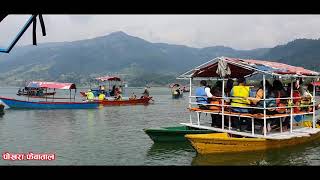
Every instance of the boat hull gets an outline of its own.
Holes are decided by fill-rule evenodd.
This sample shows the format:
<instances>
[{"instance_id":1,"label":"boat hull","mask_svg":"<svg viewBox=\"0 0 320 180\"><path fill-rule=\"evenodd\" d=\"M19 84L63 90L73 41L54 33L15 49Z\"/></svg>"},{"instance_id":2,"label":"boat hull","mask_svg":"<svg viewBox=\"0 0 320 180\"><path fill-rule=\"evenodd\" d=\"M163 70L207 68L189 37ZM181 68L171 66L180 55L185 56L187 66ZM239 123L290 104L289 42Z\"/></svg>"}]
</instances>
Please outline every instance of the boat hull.
<instances>
[{"instance_id":1,"label":"boat hull","mask_svg":"<svg viewBox=\"0 0 320 180\"><path fill-rule=\"evenodd\" d=\"M0 100L12 109L94 109L99 107L99 103L95 102L41 102L43 101L37 102L25 101L8 98L2 97L0 97Z\"/></svg>"},{"instance_id":2,"label":"boat hull","mask_svg":"<svg viewBox=\"0 0 320 180\"><path fill-rule=\"evenodd\" d=\"M136 99L126 100L108 100L96 101L105 106L110 106L127 105L132 105L145 104L149 104L152 99L152 97L149 97L145 98Z\"/></svg>"},{"instance_id":3,"label":"boat hull","mask_svg":"<svg viewBox=\"0 0 320 180\"><path fill-rule=\"evenodd\" d=\"M0 115L3 114L4 114L4 107L6 107L2 104L0 104Z\"/></svg>"},{"instance_id":4,"label":"boat hull","mask_svg":"<svg viewBox=\"0 0 320 180\"><path fill-rule=\"evenodd\" d=\"M172 94L172 97L173 99L177 99L183 97L183 94Z\"/></svg>"},{"instance_id":5,"label":"boat hull","mask_svg":"<svg viewBox=\"0 0 320 180\"><path fill-rule=\"evenodd\" d=\"M178 126L176 127L165 127L154 129L144 129L144 132L155 142L186 142L187 140L185 137L186 134L199 134L210 133L215 132L211 130L199 129L191 128L187 126Z\"/></svg>"},{"instance_id":6,"label":"boat hull","mask_svg":"<svg viewBox=\"0 0 320 180\"><path fill-rule=\"evenodd\" d=\"M237 138L229 137L227 133L204 134L202 135L186 135L186 137L191 143L194 149L200 154L204 154L227 153L235 153L239 152L258 151L287 147L305 143L313 141L320 138L320 132L316 133L317 134L312 134L308 137L297 137L289 139L273 140L275 139L251 138Z\"/></svg>"}]
</instances>

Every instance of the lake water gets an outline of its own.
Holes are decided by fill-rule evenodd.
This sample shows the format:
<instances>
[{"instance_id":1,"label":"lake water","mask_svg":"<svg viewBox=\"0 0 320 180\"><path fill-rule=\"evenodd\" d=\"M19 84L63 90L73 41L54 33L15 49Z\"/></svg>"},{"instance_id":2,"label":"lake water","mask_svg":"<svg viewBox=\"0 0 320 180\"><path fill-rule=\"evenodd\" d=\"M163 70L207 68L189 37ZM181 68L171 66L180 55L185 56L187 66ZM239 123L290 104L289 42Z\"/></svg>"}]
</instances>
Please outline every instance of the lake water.
<instances>
[{"instance_id":1,"label":"lake water","mask_svg":"<svg viewBox=\"0 0 320 180\"><path fill-rule=\"evenodd\" d=\"M87 110L14 110L6 109L4 115L0 117L0 152L23 153L33 152L34 153L56 153L56 160L52 161L6 161L1 158L0 165L181 165L185 166L196 165L320 165L320 141L294 147L263 152L256 152L219 155L198 155L189 143L154 143L143 131L144 128L167 126L175 126L182 122L189 122L189 114L187 110L187 105L188 101L187 94L181 99L172 99L169 88L155 88L151 87L150 94L154 97L155 103L150 105L124 106L115 106L105 107L101 109ZM0 96L4 96L15 97L16 88L0 88ZM142 93L144 89L127 89L125 93L130 94L133 92L136 94Z\"/></svg>"}]
</instances>

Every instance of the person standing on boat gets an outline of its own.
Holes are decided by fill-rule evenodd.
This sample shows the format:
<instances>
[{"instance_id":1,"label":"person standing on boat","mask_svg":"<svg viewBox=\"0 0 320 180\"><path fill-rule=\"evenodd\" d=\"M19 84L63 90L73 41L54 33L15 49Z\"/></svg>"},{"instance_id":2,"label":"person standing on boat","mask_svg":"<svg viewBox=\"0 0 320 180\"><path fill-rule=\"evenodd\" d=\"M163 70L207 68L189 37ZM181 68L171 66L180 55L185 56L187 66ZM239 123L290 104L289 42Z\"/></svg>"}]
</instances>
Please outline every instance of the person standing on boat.
<instances>
[{"instance_id":1,"label":"person standing on boat","mask_svg":"<svg viewBox=\"0 0 320 180\"><path fill-rule=\"evenodd\" d=\"M144 98L149 97L149 92L146 86L143 93L142 93Z\"/></svg>"},{"instance_id":2,"label":"person standing on boat","mask_svg":"<svg viewBox=\"0 0 320 180\"><path fill-rule=\"evenodd\" d=\"M207 85L207 82L205 80L201 80L200 83L200 87L196 88L195 93L197 101L196 99L196 102L200 104L198 104L200 109L209 109L209 107L205 105L202 104L208 104L209 102L208 103L208 98L212 98L213 96L210 91L210 89Z\"/></svg>"}]
</instances>

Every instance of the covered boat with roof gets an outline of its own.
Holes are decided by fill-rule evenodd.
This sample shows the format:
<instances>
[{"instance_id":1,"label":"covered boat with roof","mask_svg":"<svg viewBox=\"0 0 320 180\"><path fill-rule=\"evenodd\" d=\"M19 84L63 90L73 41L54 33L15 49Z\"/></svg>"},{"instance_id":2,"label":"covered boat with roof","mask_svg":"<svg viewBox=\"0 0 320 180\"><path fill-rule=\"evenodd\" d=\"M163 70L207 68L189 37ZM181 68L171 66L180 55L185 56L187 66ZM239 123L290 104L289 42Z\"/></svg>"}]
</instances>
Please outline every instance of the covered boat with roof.
<instances>
[{"instance_id":1,"label":"covered boat with roof","mask_svg":"<svg viewBox=\"0 0 320 180\"><path fill-rule=\"evenodd\" d=\"M320 138L320 128L317 129L316 110L320 106L316 104L315 95L316 89L314 83L310 86L312 97L308 104L302 105L309 108L302 108L299 103L303 101L303 97L294 96L299 80L304 79L308 79L314 82L320 77L320 73L302 68L276 62L257 60L222 57L218 57L187 72L179 76L178 79L189 79L190 83L189 105L190 117L190 123L180 123L186 126L211 130L219 133L210 134L188 135L185 136L191 143L198 153L204 154L262 150L285 147L305 143ZM211 101L199 103L199 101L192 101L192 99L209 98L206 96L196 96L192 95L192 82L195 80L214 80L221 81L222 85L221 97L217 96L212 96ZM264 92L260 98L255 97L251 97L249 92L251 87L246 85L242 80L231 93L225 87L225 81L237 78L242 79L249 77L262 80L260 91ZM273 78L277 83L280 79L284 79L290 82L288 92L290 93L289 97L268 96L268 90L266 78ZM294 122L295 118L304 115L312 115L312 120L311 127L303 125L303 117L301 122ZM206 124L205 120L200 118L200 114L209 114L215 117L215 122L214 126ZM249 103L255 100L259 102L261 106L253 106ZM277 128L270 129L270 122L274 122ZM246 129L241 129L241 122L246 122ZM272 101L277 102L272 106L268 104ZM196 123L193 122L193 115L196 115ZM211 103L214 100L220 103ZM241 90L241 93L234 91ZM288 126L288 130L284 129Z\"/></svg>"},{"instance_id":2,"label":"covered boat with roof","mask_svg":"<svg viewBox=\"0 0 320 180\"><path fill-rule=\"evenodd\" d=\"M137 95L133 93L130 97L123 97L124 91L122 84L122 79L121 81L120 77L114 76L102 76L104 77L99 77L95 78L99 83L99 88L93 89L92 88L87 91L89 92L80 92L80 93L83 97L90 98L99 103L105 106L129 105L139 105L144 104L144 105L148 104L152 101L153 102L154 101L150 95L149 96L149 92L146 87L145 90L140 97L137 97ZM108 90L106 87L106 82L108 82ZM92 95L88 97L88 93Z\"/></svg>"},{"instance_id":3,"label":"covered boat with roof","mask_svg":"<svg viewBox=\"0 0 320 180\"><path fill-rule=\"evenodd\" d=\"M32 100L33 98L29 96L25 97L28 99L24 100L21 100L5 97L0 96L0 100L8 106L9 108L14 109L87 109L98 108L100 103L96 102L76 102L76 85L73 83L48 82L47 82L39 81L31 81L28 86L34 88L45 89L46 92L51 89L56 90L56 89L65 90L69 90L69 97L44 97L46 101ZM69 101L63 101L63 99L69 99ZM72 95L72 91L70 90L74 90L73 98Z\"/></svg>"}]
</instances>

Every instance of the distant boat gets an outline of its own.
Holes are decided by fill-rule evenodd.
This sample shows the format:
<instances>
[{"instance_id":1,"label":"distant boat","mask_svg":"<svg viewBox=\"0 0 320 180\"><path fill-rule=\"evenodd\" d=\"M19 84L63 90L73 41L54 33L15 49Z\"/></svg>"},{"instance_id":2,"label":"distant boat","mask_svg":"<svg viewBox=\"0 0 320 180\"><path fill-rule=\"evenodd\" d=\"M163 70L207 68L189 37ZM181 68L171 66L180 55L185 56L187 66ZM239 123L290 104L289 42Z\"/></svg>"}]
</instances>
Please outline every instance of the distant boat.
<instances>
[{"instance_id":1,"label":"distant boat","mask_svg":"<svg viewBox=\"0 0 320 180\"><path fill-rule=\"evenodd\" d=\"M60 102L46 101L33 101L29 101L29 95L28 97L28 101L23 100L19 100L11 98L3 97L0 96L0 100L8 106L9 108L14 109L89 109L96 108L100 107L98 102L72 102L71 99L76 99L75 98L75 93L73 98L71 96L71 90L74 89L76 93L76 85L73 83L68 83L50 82L34 81L29 83L28 87L36 88L41 89L53 89L69 90L70 92L70 97L68 98L57 98L55 99L70 99L70 102ZM52 98L53 101L55 98Z\"/></svg>"},{"instance_id":2,"label":"distant boat","mask_svg":"<svg viewBox=\"0 0 320 180\"><path fill-rule=\"evenodd\" d=\"M132 99L116 100L111 99L113 100L104 99L106 100L96 101L105 106L115 105L113 106L122 105L132 105L145 104L149 104L151 100L153 102L152 97L148 96L150 97L142 97L138 99Z\"/></svg>"},{"instance_id":3,"label":"distant boat","mask_svg":"<svg viewBox=\"0 0 320 180\"><path fill-rule=\"evenodd\" d=\"M4 108L5 106L4 105L0 103L0 115L3 114L4 114Z\"/></svg>"},{"instance_id":4,"label":"distant boat","mask_svg":"<svg viewBox=\"0 0 320 180\"><path fill-rule=\"evenodd\" d=\"M3 102L12 109L94 109L99 107L99 103L97 102L56 102L40 101L34 102L30 101L26 101L9 98L4 97L0 97L0 100Z\"/></svg>"},{"instance_id":5,"label":"distant boat","mask_svg":"<svg viewBox=\"0 0 320 180\"><path fill-rule=\"evenodd\" d=\"M176 83L173 83L169 85L169 88L171 88L172 97L173 99L177 99L183 97L183 90L180 89L180 84Z\"/></svg>"}]
</instances>

